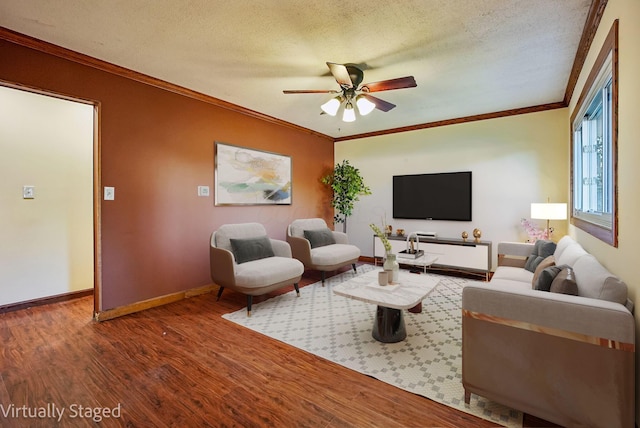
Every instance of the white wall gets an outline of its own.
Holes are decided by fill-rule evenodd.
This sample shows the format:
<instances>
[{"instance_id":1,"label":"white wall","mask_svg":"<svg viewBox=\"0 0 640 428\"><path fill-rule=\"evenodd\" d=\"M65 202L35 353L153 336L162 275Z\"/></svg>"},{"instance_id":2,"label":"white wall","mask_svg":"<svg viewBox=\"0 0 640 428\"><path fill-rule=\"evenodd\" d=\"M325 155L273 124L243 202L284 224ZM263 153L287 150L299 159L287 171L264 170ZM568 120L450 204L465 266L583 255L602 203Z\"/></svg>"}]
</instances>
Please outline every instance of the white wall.
<instances>
[{"instance_id":1,"label":"white wall","mask_svg":"<svg viewBox=\"0 0 640 428\"><path fill-rule=\"evenodd\" d=\"M482 230L482 239L493 241L493 265L496 265L496 242L503 240L525 241L527 236L520 223L521 218L530 218L530 203L543 202L550 196L552 202L567 202L566 188L569 176L567 143L568 131L568 113L566 108L548 111L401 133L340 142L335 144L335 158L336 164L347 158L353 166L360 169L366 184L372 189L372 195L361 197L347 226L350 241L360 248L364 257L373 255L373 234L368 225L372 222L381 224L384 216L394 229L403 228L408 232L419 230L437 232L439 236L459 238L463 230L470 234L475 227ZM470 170L473 174L473 222L461 222L392 219L392 175L460 171ZM567 233L567 221L551 222L556 230L555 236L559 237ZM540 227L546 227L545 221L537 221Z\"/></svg>"},{"instance_id":2,"label":"white wall","mask_svg":"<svg viewBox=\"0 0 640 428\"><path fill-rule=\"evenodd\" d=\"M93 288L93 106L59 99L0 86L0 306L87 289ZM23 185L35 185L35 200L23 199Z\"/></svg>"}]
</instances>

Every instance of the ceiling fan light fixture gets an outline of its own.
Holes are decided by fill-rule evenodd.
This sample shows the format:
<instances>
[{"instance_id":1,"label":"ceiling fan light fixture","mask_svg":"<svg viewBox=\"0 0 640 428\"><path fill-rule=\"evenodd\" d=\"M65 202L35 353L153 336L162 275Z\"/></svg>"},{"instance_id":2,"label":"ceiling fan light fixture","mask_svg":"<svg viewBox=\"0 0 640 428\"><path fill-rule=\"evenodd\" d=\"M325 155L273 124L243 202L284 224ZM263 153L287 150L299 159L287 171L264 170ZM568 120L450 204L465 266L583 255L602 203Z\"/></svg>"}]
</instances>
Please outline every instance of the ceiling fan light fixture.
<instances>
[{"instance_id":1,"label":"ceiling fan light fixture","mask_svg":"<svg viewBox=\"0 0 640 428\"><path fill-rule=\"evenodd\" d=\"M375 109L376 105L370 101L364 96L361 94L356 97L356 103L359 113L363 116L367 115L373 111Z\"/></svg>"},{"instance_id":2,"label":"ceiling fan light fixture","mask_svg":"<svg viewBox=\"0 0 640 428\"><path fill-rule=\"evenodd\" d=\"M321 105L321 109L326 113L332 116L335 116L341 104L341 99L340 95L328 100L328 101Z\"/></svg>"},{"instance_id":3,"label":"ceiling fan light fixture","mask_svg":"<svg viewBox=\"0 0 640 428\"><path fill-rule=\"evenodd\" d=\"M355 111L351 102L348 102L345 106L344 112L343 115L343 121L346 122L352 122L356 120L356 118Z\"/></svg>"}]
</instances>

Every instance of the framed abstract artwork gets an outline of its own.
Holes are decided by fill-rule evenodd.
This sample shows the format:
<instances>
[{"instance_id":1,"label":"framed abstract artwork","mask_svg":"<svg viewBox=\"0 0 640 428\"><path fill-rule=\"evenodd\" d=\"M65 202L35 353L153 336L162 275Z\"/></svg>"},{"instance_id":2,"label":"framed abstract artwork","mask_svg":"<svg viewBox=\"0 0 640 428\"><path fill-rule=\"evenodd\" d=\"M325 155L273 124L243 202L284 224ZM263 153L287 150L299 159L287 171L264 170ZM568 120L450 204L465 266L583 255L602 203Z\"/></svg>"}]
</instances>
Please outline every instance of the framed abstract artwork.
<instances>
[{"instance_id":1,"label":"framed abstract artwork","mask_svg":"<svg viewBox=\"0 0 640 428\"><path fill-rule=\"evenodd\" d=\"M215 147L215 206L232 205L292 205L292 164L290 156L252 149L216 142Z\"/></svg>"}]
</instances>

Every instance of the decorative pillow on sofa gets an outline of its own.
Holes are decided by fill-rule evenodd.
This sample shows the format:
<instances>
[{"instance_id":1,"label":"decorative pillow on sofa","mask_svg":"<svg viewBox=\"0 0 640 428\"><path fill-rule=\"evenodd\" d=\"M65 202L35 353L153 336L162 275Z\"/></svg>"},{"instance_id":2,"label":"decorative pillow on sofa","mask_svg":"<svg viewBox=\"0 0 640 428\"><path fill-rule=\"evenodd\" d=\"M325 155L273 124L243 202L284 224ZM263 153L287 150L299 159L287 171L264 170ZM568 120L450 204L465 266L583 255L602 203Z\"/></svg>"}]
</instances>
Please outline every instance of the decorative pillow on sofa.
<instances>
[{"instance_id":1,"label":"decorative pillow on sofa","mask_svg":"<svg viewBox=\"0 0 640 428\"><path fill-rule=\"evenodd\" d=\"M553 281L560 272L564 269L568 267L567 265L561 265L559 266L555 265L546 268L541 271L536 282L533 287L535 290L546 291L550 291L551 285Z\"/></svg>"},{"instance_id":2,"label":"decorative pillow on sofa","mask_svg":"<svg viewBox=\"0 0 640 428\"><path fill-rule=\"evenodd\" d=\"M550 292L557 293L572 295L578 296L578 287L575 278L574 270L570 267L565 267L553 280L550 287Z\"/></svg>"},{"instance_id":3,"label":"decorative pillow on sofa","mask_svg":"<svg viewBox=\"0 0 640 428\"><path fill-rule=\"evenodd\" d=\"M310 242L311 248L321 247L324 246L334 244L336 243L333 233L330 229L326 228L327 229L304 230L304 237Z\"/></svg>"},{"instance_id":4,"label":"decorative pillow on sofa","mask_svg":"<svg viewBox=\"0 0 640 428\"><path fill-rule=\"evenodd\" d=\"M270 239L266 236L262 237L256 238L230 239L231 248L237 263L239 264L251 261L275 256Z\"/></svg>"},{"instance_id":5,"label":"decorative pillow on sofa","mask_svg":"<svg viewBox=\"0 0 640 428\"><path fill-rule=\"evenodd\" d=\"M532 283L532 288L536 289L535 288L536 285L541 272L545 269L551 266L555 266L555 257L554 255L550 255L541 261L536 268L533 276Z\"/></svg>"},{"instance_id":6,"label":"decorative pillow on sofa","mask_svg":"<svg viewBox=\"0 0 640 428\"><path fill-rule=\"evenodd\" d=\"M547 257L554 254L556 247L556 243L552 241L548 240L539 240L535 242L533 253L529 256L527 260L524 268L530 272L535 273L536 267Z\"/></svg>"}]
</instances>

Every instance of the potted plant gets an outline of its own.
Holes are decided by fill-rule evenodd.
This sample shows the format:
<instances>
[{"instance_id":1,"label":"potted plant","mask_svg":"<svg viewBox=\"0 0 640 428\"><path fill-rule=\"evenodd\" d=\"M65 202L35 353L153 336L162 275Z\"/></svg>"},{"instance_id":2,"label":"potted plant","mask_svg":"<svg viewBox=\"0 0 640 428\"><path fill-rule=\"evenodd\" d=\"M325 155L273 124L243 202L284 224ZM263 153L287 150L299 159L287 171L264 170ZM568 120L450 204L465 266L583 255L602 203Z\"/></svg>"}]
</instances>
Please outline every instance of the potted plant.
<instances>
[{"instance_id":1,"label":"potted plant","mask_svg":"<svg viewBox=\"0 0 640 428\"><path fill-rule=\"evenodd\" d=\"M326 176L321 179L322 183L330 186L333 191L333 196L331 204L337 211L334 217L334 223L343 223L343 232L346 232L346 218L352 214L355 202L359 201L359 196L372 194L369 187L364 184L364 181L358 169L349 164L349 160L343 160L342 163L336 164L333 173Z\"/></svg>"}]
</instances>

